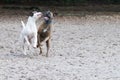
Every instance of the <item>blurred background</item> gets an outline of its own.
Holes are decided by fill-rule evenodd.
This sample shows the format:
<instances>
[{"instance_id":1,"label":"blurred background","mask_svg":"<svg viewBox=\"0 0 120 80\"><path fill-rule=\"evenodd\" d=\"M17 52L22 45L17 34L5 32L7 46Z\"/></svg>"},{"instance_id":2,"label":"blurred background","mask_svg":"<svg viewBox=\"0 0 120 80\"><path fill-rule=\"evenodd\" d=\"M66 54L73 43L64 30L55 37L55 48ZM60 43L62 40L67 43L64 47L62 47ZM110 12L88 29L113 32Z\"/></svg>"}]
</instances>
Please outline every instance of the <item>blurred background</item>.
<instances>
[{"instance_id":1,"label":"blurred background","mask_svg":"<svg viewBox=\"0 0 120 80\"><path fill-rule=\"evenodd\" d=\"M40 5L49 5L62 6L71 6L69 5L75 6L79 6L81 4L120 4L120 0L0 0L0 3L3 4L17 4L22 5L20 4L25 5L23 4L28 5L36 4L37 6L37 4Z\"/></svg>"},{"instance_id":2,"label":"blurred background","mask_svg":"<svg viewBox=\"0 0 120 80\"><path fill-rule=\"evenodd\" d=\"M26 9L30 10L34 9L38 9L44 11L42 10L46 10L48 9L54 11L58 11L56 12L62 11L59 13L67 13L67 15L71 14L71 13L75 15L79 15L79 14L81 15L86 13L84 12L98 12L98 11L102 12L100 11L105 12L120 12L120 0L0 0L0 8L9 9Z\"/></svg>"}]
</instances>

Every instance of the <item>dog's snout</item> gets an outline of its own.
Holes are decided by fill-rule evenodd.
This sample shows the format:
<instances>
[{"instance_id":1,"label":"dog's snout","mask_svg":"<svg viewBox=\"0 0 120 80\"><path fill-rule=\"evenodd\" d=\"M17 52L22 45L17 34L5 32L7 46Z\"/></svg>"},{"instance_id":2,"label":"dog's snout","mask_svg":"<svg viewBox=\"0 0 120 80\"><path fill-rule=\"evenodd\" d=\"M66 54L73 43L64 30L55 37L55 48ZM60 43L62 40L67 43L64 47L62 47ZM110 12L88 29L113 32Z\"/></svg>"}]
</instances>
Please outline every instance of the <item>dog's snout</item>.
<instances>
[{"instance_id":1,"label":"dog's snout","mask_svg":"<svg viewBox=\"0 0 120 80\"><path fill-rule=\"evenodd\" d=\"M41 12L37 12L36 16L40 18L41 16L42 18L42 13Z\"/></svg>"}]
</instances>

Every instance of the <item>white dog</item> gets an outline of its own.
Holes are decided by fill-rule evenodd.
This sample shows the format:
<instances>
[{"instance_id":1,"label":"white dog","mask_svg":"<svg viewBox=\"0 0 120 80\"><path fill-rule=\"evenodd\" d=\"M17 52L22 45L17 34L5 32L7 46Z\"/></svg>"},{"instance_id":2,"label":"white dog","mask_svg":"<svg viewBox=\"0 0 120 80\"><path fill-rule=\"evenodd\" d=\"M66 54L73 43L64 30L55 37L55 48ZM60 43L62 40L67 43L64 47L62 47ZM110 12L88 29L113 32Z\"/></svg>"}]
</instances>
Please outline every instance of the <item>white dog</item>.
<instances>
[{"instance_id":1,"label":"white dog","mask_svg":"<svg viewBox=\"0 0 120 80\"><path fill-rule=\"evenodd\" d=\"M42 13L40 12L32 12L28 18L28 20L26 24L26 26L22 20L21 22L23 27L23 31L22 29L20 36L20 40L22 41L23 51L26 56L25 42L26 43L27 43L29 49L30 45L35 48L36 48L37 44L37 33L36 20L42 17Z\"/></svg>"}]
</instances>

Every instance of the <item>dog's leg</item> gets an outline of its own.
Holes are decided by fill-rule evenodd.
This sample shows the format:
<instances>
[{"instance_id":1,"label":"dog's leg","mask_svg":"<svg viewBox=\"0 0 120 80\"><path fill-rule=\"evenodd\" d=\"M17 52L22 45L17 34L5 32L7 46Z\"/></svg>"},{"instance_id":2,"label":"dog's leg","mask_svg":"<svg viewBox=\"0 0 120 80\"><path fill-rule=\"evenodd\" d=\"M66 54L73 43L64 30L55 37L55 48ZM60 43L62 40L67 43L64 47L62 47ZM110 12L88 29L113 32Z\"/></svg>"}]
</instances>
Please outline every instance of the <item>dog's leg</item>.
<instances>
[{"instance_id":1,"label":"dog's leg","mask_svg":"<svg viewBox=\"0 0 120 80\"><path fill-rule=\"evenodd\" d=\"M40 45L39 47L40 51L39 55L42 54L42 46Z\"/></svg>"},{"instance_id":2,"label":"dog's leg","mask_svg":"<svg viewBox=\"0 0 120 80\"><path fill-rule=\"evenodd\" d=\"M49 40L50 37L46 37L48 38L45 38L45 40L39 43L41 44L41 45L48 40Z\"/></svg>"},{"instance_id":3,"label":"dog's leg","mask_svg":"<svg viewBox=\"0 0 120 80\"><path fill-rule=\"evenodd\" d=\"M47 58L48 56L49 51L50 47L50 40L49 38L46 42L47 51L46 56Z\"/></svg>"},{"instance_id":4,"label":"dog's leg","mask_svg":"<svg viewBox=\"0 0 120 80\"><path fill-rule=\"evenodd\" d=\"M26 43L27 41L28 46L30 46L30 43L26 35L25 38L24 36Z\"/></svg>"},{"instance_id":5,"label":"dog's leg","mask_svg":"<svg viewBox=\"0 0 120 80\"><path fill-rule=\"evenodd\" d=\"M30 49L30 43L27 36L25 36L25 40L28 45L27 46L28 49ZM24 49L25 53L26 55L26 49ZM24 44L25 44L25 43L24 42Z\"/></svg>"},{"instance_id":6,"label":"dog's leg","mask_svg":"<svg viewBox=\"0 0 120 80\"><path fill-rule=\"evenodd\" d=\"M35 49L37 46L37 34L35 34L33 40L32 45Z\"/></svg>"},{"instance_id":7,"label":"dog's leg","mask_svg":"<svg viewBox=\"0 0 120 80\"><path fill-rule=\"evenodd\" d=\"M25 45L25 41L26 42L24 38L22 45L24 55L28 55L26 53Z\"/></svg>"},{"instance_id":8,"label":"dog's leg","mask_svg":"<svg viewBox=\"0 0 120 80\"><path fill-rule=\"evenodd\" d=\"M40 38L38 33L37 38L37 49L40 45Z\"/></svg>"}]
</instances>

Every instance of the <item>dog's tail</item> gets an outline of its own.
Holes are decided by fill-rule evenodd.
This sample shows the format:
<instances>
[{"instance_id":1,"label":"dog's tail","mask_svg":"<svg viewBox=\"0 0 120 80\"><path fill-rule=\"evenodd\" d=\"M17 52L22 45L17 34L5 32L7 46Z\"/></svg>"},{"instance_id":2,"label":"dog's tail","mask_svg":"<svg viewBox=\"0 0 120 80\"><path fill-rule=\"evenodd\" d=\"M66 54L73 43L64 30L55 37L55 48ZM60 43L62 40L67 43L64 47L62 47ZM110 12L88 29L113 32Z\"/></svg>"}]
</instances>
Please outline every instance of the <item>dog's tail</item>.
<instances>
[{"instance_id":1,"label":"dog's tail","mask_svg":"<svg viewBox=\"0 0 120 80\"><path fill-rule=\"evenodd\" d=\"M25 27L25 25L23 21L21 19L21 22L24 29Z\"/></svg>"}]
</instances>

